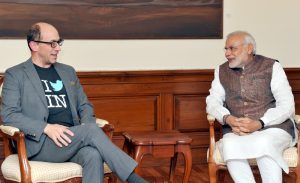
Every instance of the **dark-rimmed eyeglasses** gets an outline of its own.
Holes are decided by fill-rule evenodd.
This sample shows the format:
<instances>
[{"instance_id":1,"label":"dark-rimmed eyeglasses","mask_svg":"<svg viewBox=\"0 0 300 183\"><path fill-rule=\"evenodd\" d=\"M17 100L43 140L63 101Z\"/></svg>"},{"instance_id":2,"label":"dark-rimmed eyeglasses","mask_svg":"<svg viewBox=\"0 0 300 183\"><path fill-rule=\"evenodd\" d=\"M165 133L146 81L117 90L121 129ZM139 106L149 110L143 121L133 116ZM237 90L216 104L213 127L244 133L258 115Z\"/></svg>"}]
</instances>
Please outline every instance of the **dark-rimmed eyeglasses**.
<instances>
[{"instance_id":1,"label":"dark-rimmed eyeglasses","mask_svg":"<svg viewBox=\"0 0 300 183\"><path fill-rule=\"evenodd\" d=\"M52 48L56 48L58 45L61 46L63 45L63 41L65 40L62 39L57 40L59 41L44 42L46 41L35 41L34 39L34 42L47 44L51 46Z\"/></svg>"}]
</instances>

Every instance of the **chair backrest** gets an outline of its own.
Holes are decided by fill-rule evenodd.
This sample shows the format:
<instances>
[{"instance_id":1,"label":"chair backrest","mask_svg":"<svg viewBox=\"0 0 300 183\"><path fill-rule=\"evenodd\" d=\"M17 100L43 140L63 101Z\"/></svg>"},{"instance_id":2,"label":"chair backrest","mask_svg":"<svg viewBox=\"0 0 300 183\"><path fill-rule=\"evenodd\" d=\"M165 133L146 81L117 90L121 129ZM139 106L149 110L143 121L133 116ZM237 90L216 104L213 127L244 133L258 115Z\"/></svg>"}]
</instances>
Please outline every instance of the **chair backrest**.
<instances>
[{"instance_id":1,"label":"chair backrest","mask_svg":"<svg viewBox=\"0 0 300 183\"><path fill-rule=\"evenodd\" d=\"M0 74L0 85L1 87L4 80L4 75ZM0 91L1 91L1 90L0 89Z\"/></svg>"},{"instance_id":2,"label":"chair backrest","mask_svg":"<svg viewBox=\"0 0 300 183\"><path fill-rule=\"evenodd\" d=\"M2 86L4 79L4 75L0 75L0 106L2 101L1 95L2 91ZM0 109L1 111L1 107Z\"/></svg>"},{"instance_id":3,"label":"chair backrest","mask_svg":"<svg viewBox=\"0 0 300 183\"><path fill-rule=\"evenodd\" d=\"M0 114L1 112L2 99L1 95L2 97L2 85L4 81L4 75L1 75L0 73ZM0 126L2 123L2 119L0 115Z\"/></svg>"}]
</instances>

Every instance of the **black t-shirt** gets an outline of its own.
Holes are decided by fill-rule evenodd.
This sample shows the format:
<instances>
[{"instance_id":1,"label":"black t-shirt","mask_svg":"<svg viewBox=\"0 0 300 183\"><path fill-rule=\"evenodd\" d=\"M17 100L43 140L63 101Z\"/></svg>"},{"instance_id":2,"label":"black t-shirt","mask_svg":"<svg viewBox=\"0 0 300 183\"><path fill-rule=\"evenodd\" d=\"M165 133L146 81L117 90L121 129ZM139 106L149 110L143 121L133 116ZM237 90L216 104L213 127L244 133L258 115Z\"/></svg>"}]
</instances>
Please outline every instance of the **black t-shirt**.
<instances>
[{"instance_id":1,"label":"black t-shirt","mask_svg":"<svg viewBox=\"0 0 300 183\"><path fill-rule=\"evenodd\" d=\"M62 81L55 69L53 65L51 67L47 68L43 68L36 65L34 65L37 72L39 76L44 89L49 111L49 114L47 123L54 124L59 124L70 127L74 125L72 115L70 108L69 101L66 90Z\"/></svg>"}]
</instances>

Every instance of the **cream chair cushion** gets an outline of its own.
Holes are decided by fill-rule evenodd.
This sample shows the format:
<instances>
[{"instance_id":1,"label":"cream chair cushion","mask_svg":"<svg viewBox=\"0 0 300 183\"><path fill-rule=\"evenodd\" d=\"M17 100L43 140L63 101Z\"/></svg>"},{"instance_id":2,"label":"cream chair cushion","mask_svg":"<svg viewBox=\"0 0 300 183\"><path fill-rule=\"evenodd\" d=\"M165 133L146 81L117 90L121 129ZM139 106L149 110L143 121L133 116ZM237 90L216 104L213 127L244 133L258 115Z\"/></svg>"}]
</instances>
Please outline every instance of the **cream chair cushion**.
<instances>
[{"instance_id":1,"label":"cream chair cushion","mask_svg":"<svg viewBox=\"0 0 300 183\"><path fill-rule=\"evenodd\" d=\"M97 118L96 119L96 124L100 127L102 127L106 125L107 124L109 124L109 122L103 119Z\"/></svg>"},{"instance_id":2,"label":"cream chair cushion","mask_svg":"<svg viewBox=\"0 0 300 183\"><path fill-rule=\"evenodd\" d=\"M298 158L297 149L296 147L293 147L286 149L283 154L283 157L284 159L287 163L289 167L295 167L297 166ZM217 165L218 164L225 165L225 162L223 160L219 150L218 146L215 147L217 147L214 154L214 158ZM256 160L254 159L249 159L249 164L252 165L257 165Z\"/></svg>"},{"instance_id":3,"label":"cream chair cushion","mask_svg":"<svg viewBox=\"0 0 300 183\"><path fill-rule=\"evenodd\" d=\"M283 157L284 159L287 163L289 167L297 167L298 157L297 149L296 147L292 147L287 149L283 152ZM218 148L218 145L216 145L216 148L214 154L214 159L216 163L217 164L221 165L225 165L226 164L223 159ZM294 118L297 125L300 125L300 115L295 115L295 117ZM249 161L250 165L257 165L255 159L250 159ZM214 121L215 119L213 116L209 115L207 115L208 120L210 121ZM208 159L208 154L209 150L207 152L207 157Z\"/></svg>"},{"instance_id":4,"label":"cream chair cushion","mask_svg":"<svg viewBox=\"0 0 300 183\"><path fill-rule=\"evenodd\" d=\"M71 178L78 177L82 177L82 167L79 165L75 163L70 162L60 163L52 163L36 161L29 161L30 166L31 168L31 172L32 182L58 182L66 180ZM3 175L6 178L4 179L20 182L21 178L21 176L18 158L17 154L14 154L7 157L2 164L1 168ZM104 172L106 173L110 173L111 171L108 166L104 163Z\"/></svg>"},{"instance_id":5,"label":"cream chair cushion","mask_svg":"<svg viewBox=\"0 0 300 183\"><path fill-rule=\"evenodd\" d=\"M29 161L31 169L31 174L32 182L58 182L66 180L71 178L78 177L82 177L82 167L75 163L70 162L58 163L53 163L37 161ZM18 158L18 154L14 154L7 157L3 162L1 166L2 173L5 179L14 181L19 182L21 181L21 176ZM14 127L1 125L0 128L1 131L11 136L20 130ZM99 127L103 127L106 124L108 124L108 121L102 119L96 118L96 122ZM104 164L104 173L110 173L112 172L109 168L105 162Z\"/></svg>"}]
</instances>

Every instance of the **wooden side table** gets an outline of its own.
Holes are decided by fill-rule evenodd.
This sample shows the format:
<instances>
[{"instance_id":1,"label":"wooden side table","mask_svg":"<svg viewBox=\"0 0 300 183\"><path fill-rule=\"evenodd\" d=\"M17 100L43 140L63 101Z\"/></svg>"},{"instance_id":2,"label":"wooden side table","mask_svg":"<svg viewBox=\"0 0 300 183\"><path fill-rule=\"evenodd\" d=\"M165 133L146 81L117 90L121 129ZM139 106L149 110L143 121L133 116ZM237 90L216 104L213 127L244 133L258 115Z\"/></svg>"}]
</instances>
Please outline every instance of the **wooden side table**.
<instances>
[{"instance_id":1,"label":"wooden side table","mask_svg":"<svg viewBox=\"0 0 300 183\"><path fill-rule=\"evenodd\" d=\"M124 138L125 136L125 141L123 149L126 152L131 156L132 156L139 164L145 154L150 154L154 157L163 158L170 157L171 159L169 178L169 182L173 182L178 153L182 153L184 157L185 161L185 165L183 183L187 183L191 172L192 166L192 158L190 144L191 146L192 139L186 135L181 133L177 131L154 131L150 132L127 132L123 133ZM140 164L135 171L136 173L140 173Z\"/></svg>"}]
</instances>

